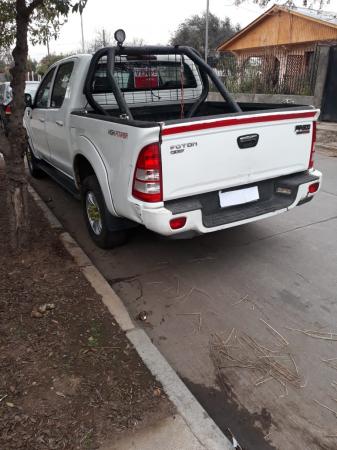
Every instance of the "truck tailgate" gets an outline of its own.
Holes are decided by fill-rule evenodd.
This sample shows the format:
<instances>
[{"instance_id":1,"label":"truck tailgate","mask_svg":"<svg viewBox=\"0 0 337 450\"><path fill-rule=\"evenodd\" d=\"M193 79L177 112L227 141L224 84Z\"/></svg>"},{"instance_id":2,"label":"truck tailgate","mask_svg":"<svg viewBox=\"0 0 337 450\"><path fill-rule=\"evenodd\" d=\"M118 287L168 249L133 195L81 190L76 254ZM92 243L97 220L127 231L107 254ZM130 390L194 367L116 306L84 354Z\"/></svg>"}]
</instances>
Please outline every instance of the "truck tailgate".
<instances>
[{"instance_id":1,"label":"truck tailgate","mask_svg":"<svg viewBox=\"0 0 337 450\"><path fill-rule=\"evenodd\" d=\"M319 111L305 108L302 109L255 113L242 113L230 116L207 119L191 119L191 121L163 125L161 133L162 138L161 149L163 180L163 200L169 200L251 183L275 177L307 170L309 162L311 149L313 128L312 123L317 118Z\"/></svg>"}]
</instances>

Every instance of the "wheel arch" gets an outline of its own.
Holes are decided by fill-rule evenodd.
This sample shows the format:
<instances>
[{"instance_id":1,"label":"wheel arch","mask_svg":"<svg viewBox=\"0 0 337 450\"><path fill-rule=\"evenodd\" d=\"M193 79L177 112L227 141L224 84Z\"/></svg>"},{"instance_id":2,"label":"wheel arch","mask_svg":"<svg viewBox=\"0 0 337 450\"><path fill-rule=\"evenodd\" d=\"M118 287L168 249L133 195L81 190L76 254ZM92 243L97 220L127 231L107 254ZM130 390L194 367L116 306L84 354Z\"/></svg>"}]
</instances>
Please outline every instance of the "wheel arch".
<instances>
[{"instance_id":1,"label":"wheel arch","mask_svg":"<svg viewBox=\"0 0 337 450\"><path fill-rule=\"evenodd\" d=\"M76 188L81 189L81 184L86 176L95 175L101 188L101 189L108 211L115 216L117 216L113 203L109 182L107 170L103 160L96 148L86 137L80 136L78 139L79 149L74 156L73 165L73 170L75 177Z\"/></svg>"}]
</instances>

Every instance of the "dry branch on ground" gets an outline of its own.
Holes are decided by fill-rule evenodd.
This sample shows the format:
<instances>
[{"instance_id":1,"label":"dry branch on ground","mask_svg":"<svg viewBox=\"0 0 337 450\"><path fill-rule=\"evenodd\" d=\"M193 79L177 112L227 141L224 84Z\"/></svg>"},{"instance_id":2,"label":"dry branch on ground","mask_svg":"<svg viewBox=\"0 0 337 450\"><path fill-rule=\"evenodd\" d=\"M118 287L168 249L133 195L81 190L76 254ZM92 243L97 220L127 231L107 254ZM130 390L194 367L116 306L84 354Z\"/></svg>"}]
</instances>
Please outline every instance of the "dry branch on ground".
<instances>
[{"instance_id":1,"label":"dry branch on ground","mask_svg":"<svg viewBox=\"0 0 337 450\"><path fill-rule=\"evenodd\" d=\"M272 328L273 334L277 340L275 348L270 348L243 332L233 329L229 333L227 338L223 339L217 334L212 337L210 347L211 357L218 371L224 371L230 369L248 369L260 376L254 383L256 387L273 380L277 381L283 388L286 394L288 392L287 385L297 388L303 387L303 378L300 373L299 368L294 357L290 352L288 342L284 337L268 324L265 322L268 327ZM280 347L280 341L284 344Z\"/></svg>"}]
</instances>

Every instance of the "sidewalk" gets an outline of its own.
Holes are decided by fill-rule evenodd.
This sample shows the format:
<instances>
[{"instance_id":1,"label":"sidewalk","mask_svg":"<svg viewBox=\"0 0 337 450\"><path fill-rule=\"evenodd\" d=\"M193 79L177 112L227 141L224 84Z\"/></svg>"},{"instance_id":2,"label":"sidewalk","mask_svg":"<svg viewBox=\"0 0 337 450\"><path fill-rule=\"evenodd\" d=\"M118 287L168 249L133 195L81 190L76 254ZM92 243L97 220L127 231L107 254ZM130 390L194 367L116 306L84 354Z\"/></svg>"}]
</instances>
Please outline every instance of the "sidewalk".
<instances>
[{"instance_id":1,"label":"sidewalk","mask_svg":"<svg viewBox=\"0 0 337 450\"><path fill-rule=\"evenodd\" d=\"M173 417L169 417L147 428L130 435L112 445L103 446L100 450L138 450L142 449L151 450L200 450L205 448L196 438L191 432L180 415Z\"/></svg>"},{"instance_id":2,"label":"sidewalk","mask_svg":"<svg viewBox=\"0 0 337 450\"><path fill-rule=\"evenodd\" d=\"M326 150L332 152L337 152L337 123L329 122L317 122L317 141L316 145L318 150Z\"/></svg>"}]
</instances>

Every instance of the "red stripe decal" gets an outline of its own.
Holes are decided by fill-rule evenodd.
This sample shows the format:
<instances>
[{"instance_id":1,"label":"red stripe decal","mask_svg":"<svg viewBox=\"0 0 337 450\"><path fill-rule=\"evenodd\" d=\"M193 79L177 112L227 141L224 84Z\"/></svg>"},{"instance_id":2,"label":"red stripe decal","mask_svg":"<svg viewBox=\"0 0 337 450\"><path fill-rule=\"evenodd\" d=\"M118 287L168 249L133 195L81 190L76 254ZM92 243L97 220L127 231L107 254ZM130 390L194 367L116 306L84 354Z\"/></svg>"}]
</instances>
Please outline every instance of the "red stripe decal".
<instances>
[{"instance_id":1,"label":"red stripe decal","mask_svg":"<svg viewBox=\"0 0 337 450\"><path fill-rule=\"evenodd\" d=\"M234 118L222 120L215 122L208 122L191 124L173 127L171 128L164 128L162 131L162 135L169 135L189 132L208 129L218 128L228 126L256 123L279 121L283 120L292 119L312 118L316 116L316 112L309 111L311 112L296 113L292 114L280 114L250 117L245 118L245 117Z\"/></svg>"}]
</instances>

